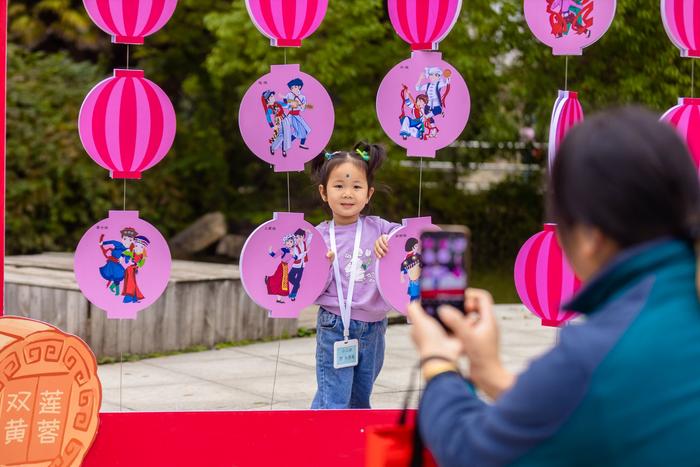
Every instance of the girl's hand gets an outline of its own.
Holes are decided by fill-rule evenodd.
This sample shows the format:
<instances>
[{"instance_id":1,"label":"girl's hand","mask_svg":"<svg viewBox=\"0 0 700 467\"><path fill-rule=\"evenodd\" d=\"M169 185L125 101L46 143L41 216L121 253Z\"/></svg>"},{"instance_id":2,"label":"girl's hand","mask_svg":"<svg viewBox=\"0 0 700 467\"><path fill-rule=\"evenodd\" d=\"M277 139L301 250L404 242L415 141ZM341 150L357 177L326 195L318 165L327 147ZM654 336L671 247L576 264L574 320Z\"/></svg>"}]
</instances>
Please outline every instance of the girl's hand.
<instances>
[{"instance_id":1,"label":"girl's hand","mask_svg":"<svg viewBox=\"0 0 700 467\"><path fill-rule=\"evenodd\" d=\"M333 251L329 250L326 255L326 256L331 263L333 262L335 258L335 254Z\"/></svg>"},{"instance_id":2,"label":"girl's hand","mask_svg":"<svg viewBox=\"0 0 700 467\"><path fill-rule=\"evenodd\" d=\"M382 235L376 240L374 248L375 254L378 259L380 259L385 256L388 252L389 247L388 244L388 235Z\"/></svg>"}]
</instances>

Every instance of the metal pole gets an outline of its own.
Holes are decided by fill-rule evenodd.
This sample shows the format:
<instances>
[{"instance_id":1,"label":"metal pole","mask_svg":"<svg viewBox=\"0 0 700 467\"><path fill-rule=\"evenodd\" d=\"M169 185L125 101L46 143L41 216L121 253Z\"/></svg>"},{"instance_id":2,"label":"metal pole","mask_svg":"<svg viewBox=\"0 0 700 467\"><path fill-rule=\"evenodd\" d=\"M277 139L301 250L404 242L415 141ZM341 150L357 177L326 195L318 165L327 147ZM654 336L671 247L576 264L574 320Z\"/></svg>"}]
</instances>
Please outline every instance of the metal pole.
<instances>
[{"instance_id":1,"label":"metal pole","mask_svg":"<svg viewBox=\"0 0 700 467\"><path fill-rule=\"evenodd\" d=\"M0 316L3 316L5 307L4 297L5 289L5 277L4 273L5 253L5 212L6 206L5 202L6 190L6 104L7 64L7 32L8 28L7 19L7 0L0 0L0 22L2 26L0 34L0 146L0 207L2 214L0 218L0 308Z\"/></svg>"}]
</instances>

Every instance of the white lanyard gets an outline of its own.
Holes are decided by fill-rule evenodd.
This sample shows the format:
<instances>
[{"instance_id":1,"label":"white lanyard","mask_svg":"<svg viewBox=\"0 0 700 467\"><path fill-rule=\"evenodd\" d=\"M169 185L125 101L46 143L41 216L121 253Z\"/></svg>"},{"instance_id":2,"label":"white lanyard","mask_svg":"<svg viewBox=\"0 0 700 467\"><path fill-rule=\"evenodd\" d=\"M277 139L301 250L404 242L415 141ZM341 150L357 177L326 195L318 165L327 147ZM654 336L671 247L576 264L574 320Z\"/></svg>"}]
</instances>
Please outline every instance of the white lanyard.
<instances>
[{"instance_id":1,"label":"white lanyard","mask_svg":"<svg viewBox=\"0 0 700 467\"><path fill-rule=\"evenodd\" d=\"M331 221L329 230L331 246L331 249L334 253L333 265L339 305L343 327L343 332L345 343L349 338L349 333L352 301L358 266L359 258L357 251L359 250L363 224L362 218L358 218L354 244L352 252L351 271L347 297L345 303L342 287L340 270L335 232L335 222Z\"/></svg>"}]
</instances>

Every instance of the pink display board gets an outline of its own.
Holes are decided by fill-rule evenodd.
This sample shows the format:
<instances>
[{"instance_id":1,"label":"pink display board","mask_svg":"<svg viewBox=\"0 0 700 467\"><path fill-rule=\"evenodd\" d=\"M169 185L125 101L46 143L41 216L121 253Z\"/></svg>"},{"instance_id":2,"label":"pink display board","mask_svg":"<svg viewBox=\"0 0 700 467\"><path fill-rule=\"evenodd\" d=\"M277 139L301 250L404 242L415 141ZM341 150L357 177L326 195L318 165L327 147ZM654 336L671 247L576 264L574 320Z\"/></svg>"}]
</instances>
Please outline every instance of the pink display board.
<instances>
[{"instance_id":1,"label":"pink display board","mask_svg":"<svg viewBox=\"0 0 700 467\"><path fill-rule=\"evenodd\" d=\"M156 228L140 218L138 211L109 211L109 217L98 222L86 232L80 241L75 253L74 266L75 275L81 291L92 304L106 311L108 319L136 319L138 312L151 305L162 295L169 281L171 268L171 256L167 242Z\"/></svg>"},{"instance_id":2,"label":"pink display board","mask_svg":"<svg viewBox=\"0 0 700 467\"><path fill-rule=\"evenodd\" d=\"M616 0L524 0L524 10L527 23L533 34L542 42L552 48L554 55L582 55L584 49L597 41L606 33L613 21L616 9Z\"/></svg>"},{"instance_id":3,"label":"pink display board","mask_svg":"<svg viewBox=\"0 0 700 467\"><path fill-rule=\"evenodd\" d=\"M316 31L325 17L328 6L328 0L246 0L246 6L251 19L259 31L271 40L271 45L279 47L301 47L302 41Z\"/></svg>"},{"instance_id":4,"label":"pink display board","mask_svg":"<svg viewBox=\"0 0 700 467\"><path fill-rule=\"evenodd\" d=\"M458 19L462 4L462 0L416 0L412 1L400 0L388 0L388 8L391 24L399 36L410 45L412 50L437 50L439 44L450 32Z\"/></svg>"},{"instance_id":5,"label":"pink display board","mask_svg":"<svg viewBox=\"0 0 700 467\"><path fill-rule=\"evenodd\" d=\"M548 161L550 173L552 169L555 158L560 145L566 135L571 128L584 119L583 110L578 98L578 93L570 91L565 91L559 90L558 97L554 104L550 127L548 150Z\"/></svg>"},{"instance_id":6,"label":"pink display board","mask_svg":"<svg viewBox=\"0 0 700 467\"><path fill-rule=\"evenodd\" d=\"M680 98L677 106L670 109L660 118L675 128L686 143L688 147L694 163L696 167L700 167L700 98Z\"/></svg>"},{"instance_id":7,"label":"pink display board","mask_svg":"<svg viewBox=\"0 0 700 467\"><path fill-rule=\"evenodd\" d=\"M516 259L514 275L515 283L518 294L523 303L530 311L541 319L543 326L560 326L577 315L574 313L561 310L562 304L569 300L579 290L581 283L572 270L557 240L555 224L545 224L543 231L534 235L523 245Z\"/></svg>"},{"instance_id":8,"label":"pink display board","mask_svg":"<svg viewBox=\"0 0 700 467\"><path fill-rule=\"evenodd\" d=\"M449 145L457 139L466 126L470 112L470 94L464 79L453 66L442 60L442 54L438 52L414 51L411 58L396 65L384 78L379 88L376 104L377 114L381 125L386 134L397 144L405 148L409 157L425 157L434 158L437 150Z\"/></svg>"},{"instance_id":9,"label":"pink display board","mask_svg":"<svg viewBox=\"0 0 700 467\"><path fill-rule=\"evenodd\" d=\"M106 33L111 35L113 43L128 44L144 44L144 38L160 30L170 19L177 5L177 0L83 0L84 6L93 22Z\"/></svg>"},{"instance_id":10,"label":"pink display board","mask_svg":"<svg viewBox=\"0 0 700 467\"><path fill-rule=\"evenodd\" d=\"M298 63L288 65L272 65L270 73L265 75L252 84L244 96L239 111L239 125L242 136L247 146L257 157L274 166L275 172L303 171L305 163L311 160L326 148L333 131L335 118L333 104L325 88L313 77L300 71Z\"/></svg>"},{"instance_id":11,"label":"pink display board","mask_svg":"<svg viewBox=\"0 0 700 467\"><path fill-rule=\"evenodd\" d=\"M260 306L270 311L270 316L274 318L296 318L303 309L313 304L321 293L325 291L329 277L331 263L326 257L328 250L320 232L304 219L304 213L274 213L273 219L259 226L248 238L241 253L240 264L241 280L248 295Z\"/></svg>"},{"instance_id":12,"label":"pink display board","mask_svg":"<svg viewBox=\"0 0 700 467\"><path fill-rule=\"evenodd\" d=\"M700 58L700 0L661 0L661 12L664 26L669 37L676 47L680 49L682 57Z\"/></svg>"},{"instance_id":13,"label":"pink display board","mask_svg":"<svg viewBox=\"0 0 700 467\"><path fill-rule=\"evenodd\" d=\"M82 144L89 155L96 163L109 171L112 178L121 179L141 179L142 172L154 166L164 158L172 146L176 131L176 118L173 106L166 94L154 83L145 78L143 70L132 70L116 69L113 77L102 81L89 92L82 105L79 117L79 131Z\"/></svg>"},{"instance_id":14,"label":"pink display board","mask_svg":"<svg viewBox=\"0 0 700 467\"><path fill-rule=\"evenodd\" d=\"M419 282L422 264L420 237L421 233L427 231L439 231L439 227L432 224L431 217L406 218L402 222L402 226L391 233L389 237L389 250L387 255L376 262L376 274L379 291L386 302L391 305L393 309L405 315L408 304L412 301L420 299L420 287Z\"/></svg>"}]
</instances>

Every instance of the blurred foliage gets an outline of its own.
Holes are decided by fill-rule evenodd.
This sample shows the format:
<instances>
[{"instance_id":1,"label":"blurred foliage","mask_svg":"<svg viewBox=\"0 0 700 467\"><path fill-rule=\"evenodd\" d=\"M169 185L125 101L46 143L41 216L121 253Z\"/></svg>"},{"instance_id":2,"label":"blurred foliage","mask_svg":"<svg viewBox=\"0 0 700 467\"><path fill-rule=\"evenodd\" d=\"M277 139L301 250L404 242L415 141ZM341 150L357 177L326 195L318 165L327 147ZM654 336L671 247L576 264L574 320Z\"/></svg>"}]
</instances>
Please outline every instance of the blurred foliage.
<instances>
[{"instance_id":1,"label":"blurred foliage","mask_svg":"<svg viewBox=\"0 0 700 467\"><path fill-rule=\"evenodd\" d=\"M174 148L165 160L146 173L142 181L127 183L127 208L137 209L169 237L207 211L220 210L227 215L231 231L246 234L276 211L287 209L287 176L273 171L250 154L242 142L237 126L238 106L247 87L275 63L297 63L324 84L333 98L337 121L330 149L350 148L358 139L385 143L391 156L377 180L390 189L375 195L371 212L393 220L418 214L419 169L399 165L406 159L404 151L390 144L375 116L375 94L383 76L396 64L409 56L409 47L393 32L383 0L332 1L322 26L298 49L275 49L257 30L247 14L244 1L180 0L172 20L141 47L116 45L89 20L80 0L16 0L10 3L11 47L8 121L8 248L10 253L72 249L82 232L111 208L122 208L122 182L113 181L83 153L75 124L82 99L92 86L119 67L140 67L169 94L178 114L178 131ZM472 99L471 118L461 138L495 143L517 140L519 128L532 124L540 141L546 140L551 109L559 88L564 86L566 58L556 57L532 36L521 17L522 0L472 0L464 3L459 21L440 47L443 57L460 71L469 85ZM690 90L690 65L665 36L658 6L645 0L619 0L617 16L609 32L581 56L568 59L568 87L578 92L586 114L613 105L636 102L661 112ZM516 158L511 151L448 148L440 152L437 160L453 162L455 170L425 171L421 212L440 223L468 224L473 232L475 269L510 268L517 249L543 222L541 177L508 179L485 192L470 195L457 189L457 167L495 158ZM305 212L313 223L327 216L307 173L290 174L292 210Z\"/></svg>"},{"instance_id":2,"label":"blurred foliage","mask_svg":"<svg viewBox=\"0 0 700 467\"><path fill-rule=\"evenodd\" d=\"M117 185L108 182L104 171L85 155L78 136L77 123L79 107L86 94L101 74L97 67L89 63L74 63L65 53L45 54L41 52L30 53L16 46L10 46L8 56L8 77L7 202L7 249L10 254L69 248L76 244L88 226L105 216L111 201L119 198L121 191Z\"/></svg>"}]
</instances>

